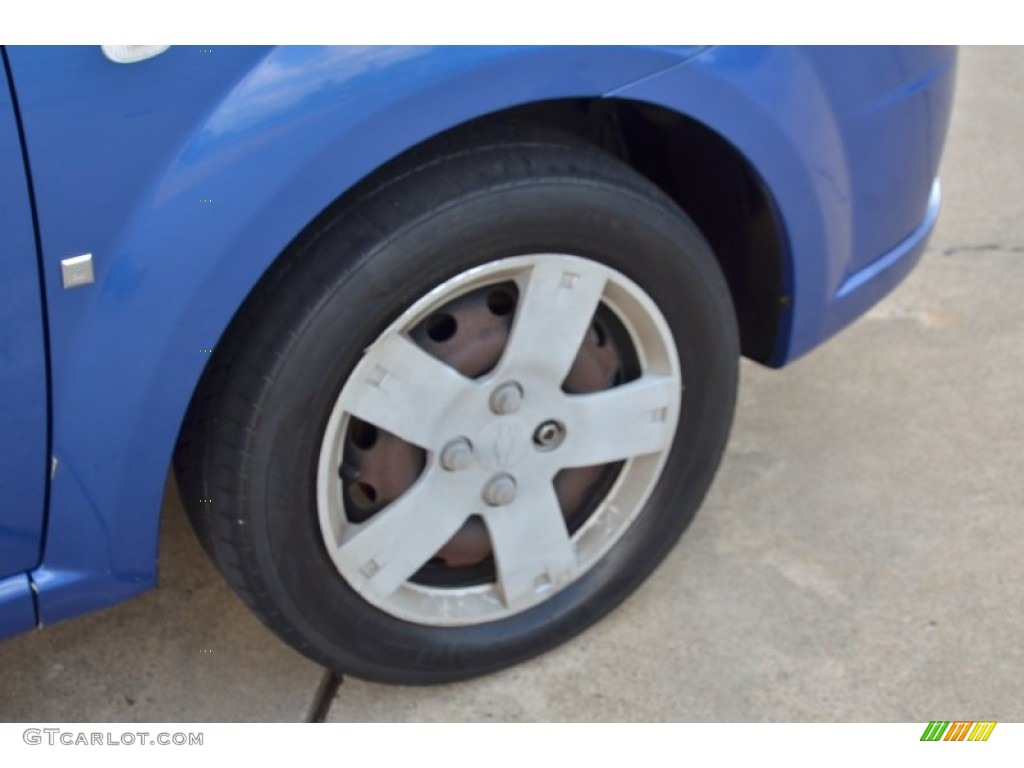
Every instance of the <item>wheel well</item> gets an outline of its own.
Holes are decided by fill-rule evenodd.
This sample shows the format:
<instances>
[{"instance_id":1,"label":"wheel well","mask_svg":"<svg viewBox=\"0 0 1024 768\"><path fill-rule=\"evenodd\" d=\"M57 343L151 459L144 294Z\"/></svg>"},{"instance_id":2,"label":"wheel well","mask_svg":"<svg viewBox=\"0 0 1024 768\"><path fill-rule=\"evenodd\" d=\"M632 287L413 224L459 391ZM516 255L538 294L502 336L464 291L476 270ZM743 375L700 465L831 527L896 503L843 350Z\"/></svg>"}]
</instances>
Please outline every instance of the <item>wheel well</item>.
<instances>
[{"instance_id":1,"label":"wheel well","mask_svg":"<svg viewBox=\"0 0 1024 768\"><path fill-rule=\"evenodd\" d=\"M535 103L503 111L500 116L539 122L572 133L617 156L666 191L693 220L712 247L726 276L737 313L743 356L769 365L780 357L788 324L790 302L785 230L768 191L746 159L720 135L692 119L657 106L627 100L575 99Z\"/></svg>"},{"instance_id":2,"label":"wheel well","mask_svg":"<svg viewBox=\"0 0 1024 768\"><path fill-rule=\"evenodd\" d=\"M544 126L591 144L625 162L668 194L688 215L710 244L728 283L740 333L741 354L771 367L783 357L791 313L791 274L785 228L768 189L745 157L722 136L695 120L657 105L622 99L582 98L535 102L484 115L451 128L402 152L353 186L318 215L296 239L316 230L317 224L388 180L394 181L443 147L460 146L495 123ZM273 266L263 280L275 271Z\"/></svg>"}]
</instances>

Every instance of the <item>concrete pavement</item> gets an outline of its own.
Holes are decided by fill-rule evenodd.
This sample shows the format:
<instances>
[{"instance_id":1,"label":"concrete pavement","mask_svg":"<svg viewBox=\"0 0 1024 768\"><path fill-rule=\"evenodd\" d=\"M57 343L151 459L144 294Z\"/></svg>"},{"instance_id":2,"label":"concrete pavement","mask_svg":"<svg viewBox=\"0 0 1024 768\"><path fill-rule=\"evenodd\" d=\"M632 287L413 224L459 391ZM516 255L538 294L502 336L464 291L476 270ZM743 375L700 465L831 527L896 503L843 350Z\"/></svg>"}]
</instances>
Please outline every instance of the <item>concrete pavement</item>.
<instances>
[{"instance_id":1,"label":"concrete pavement","mask_svg":"<svg viewBox=\"0 0 1024 768\"><path fill-rule=\"evenodd\" d=\"M0 643L0 721L87 722L183 722L300 721L308 718L323 669L295 653L262 626L231 591L203 552L185 515L173 484L169 484L165 495L160 554L161 564L159 588L124 604Z\"/></svg>"}]
</instances>

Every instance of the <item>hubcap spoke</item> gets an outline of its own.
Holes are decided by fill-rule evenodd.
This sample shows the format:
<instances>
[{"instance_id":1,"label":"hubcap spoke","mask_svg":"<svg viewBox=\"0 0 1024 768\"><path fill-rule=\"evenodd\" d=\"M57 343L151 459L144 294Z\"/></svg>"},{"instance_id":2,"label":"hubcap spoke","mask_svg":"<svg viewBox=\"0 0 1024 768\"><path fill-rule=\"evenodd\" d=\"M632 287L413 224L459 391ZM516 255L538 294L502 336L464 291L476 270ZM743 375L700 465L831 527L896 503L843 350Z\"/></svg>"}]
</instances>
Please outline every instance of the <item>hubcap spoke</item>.
<instances>
[{"instance_id":1,"label":"hubcap spoke","mask_svg":"<svg viewBox=\"0 0 1024 768\"><path fill-rule=\"evenodd\" d=\"M501 369L508 373L527 370L542 374L553 385L560 386L568 374L599 304L606 282L605 273L576 260L572 264L556 258L534 264L526 277L510 337L501 361Z\"/></svg>"},{"instance_id":2,"label":"hubcap spoke","mask_svg":"<svg viewBox=\"0 0 1024 768\"><path fill-rule=\"evenodd\" d=\"M369 349L354 371L340 398L340 404L348 412L423 448L433 448L452 406L460 401L473 385L470 380L429 354L403 335L395 333L387 336Z\"/></svg>"},{"instance_id":3,"label":"hubcap spoke","mask_svg":"<svg viewBox=\"0 0 1024 768\"><path fill-rule=\"evenodd\" d=\"M578 580L618 542L647 502L664 468L679 419L682 385L672 332L652 299L626 276L599 262L555 252L506 257L468 269L434 288L404 312L368 347L341 391L324 431L317 475L318 512L323 539L334 566L359 597L389 615L423 626L474 626L528 611Z\"/></svg>"},{"instance_id":4,"label":"hubcap spoke","mask_svg":"<svg viewBox=\"0 0 1024 768\"><path fill-rule=\"evenodd\" d=\"M471 512L464 486L441 471L430 471L402 496L378 512L367 522L351 528L346 539L335 554L335 559L353 586L378 598L386 598L421 568L460 528Z\"/></svg>"},{"instance_id":5,"label":"hubcap spoke","mask_svg":"<svg viewBox=\"0 0 1024 768\"><path fill-rule=\"evenodd\" d=\"M666 450L674 436L675 402L678 397L678 382L671 376L648 374L637 380L612 389L585 395L572 395L565 397L568 404L567 433L564 442L555 455L562 467L578 467L605 464Z\"/></svg>"},{"instance_id":6,"label":"hubcap spoke","mask_svg":"<svg viewBox=\"0 0 1024 768\"><path fill-rule=\"evenodd\" d=\"M514 610L536 601L537 597L550 593L572 578L577 568L577 557L565 525L561 509L553 487L550 483L534 482L529 489L510 506L488 511L485 518L494 551L501 594L507 608Z\"/></svg>"}]
</instances>

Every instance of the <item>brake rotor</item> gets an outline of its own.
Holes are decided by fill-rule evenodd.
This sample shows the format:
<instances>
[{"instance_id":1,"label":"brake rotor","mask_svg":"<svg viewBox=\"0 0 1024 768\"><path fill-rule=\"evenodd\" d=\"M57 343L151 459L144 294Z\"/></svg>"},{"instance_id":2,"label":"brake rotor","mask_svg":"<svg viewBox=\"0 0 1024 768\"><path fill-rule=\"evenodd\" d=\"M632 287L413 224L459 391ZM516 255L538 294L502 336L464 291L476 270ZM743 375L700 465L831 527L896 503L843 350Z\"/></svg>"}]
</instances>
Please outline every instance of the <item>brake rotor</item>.
<instances>
[{"instance_id":1,"label":"brake rotor","mask_svg":"<svg viewBox=\"0 0 1024 768\"><path fill-rule=\"evenodd\" d=\"M448 303L414 327L409 335L422 349L469 378L480 378L497 366L509 339L518 299L517 285L508 282L475 290ZM361 523L409 490L427 463L425 450L371 424L352 417L348 431L341 474L343 480L346 515L351 522ZM583 394L607 389L623 382L637 363L624 328L610 311L602 306L596 313L561 389L568 393ZM561 470L554 479L555 490L569 531L574 532L587 518L613 481L621 463ZM485 524L479 516L472 516L432 559L428 567L465 570L491 561L492 548Z\"/></svg>"}]
</instances>

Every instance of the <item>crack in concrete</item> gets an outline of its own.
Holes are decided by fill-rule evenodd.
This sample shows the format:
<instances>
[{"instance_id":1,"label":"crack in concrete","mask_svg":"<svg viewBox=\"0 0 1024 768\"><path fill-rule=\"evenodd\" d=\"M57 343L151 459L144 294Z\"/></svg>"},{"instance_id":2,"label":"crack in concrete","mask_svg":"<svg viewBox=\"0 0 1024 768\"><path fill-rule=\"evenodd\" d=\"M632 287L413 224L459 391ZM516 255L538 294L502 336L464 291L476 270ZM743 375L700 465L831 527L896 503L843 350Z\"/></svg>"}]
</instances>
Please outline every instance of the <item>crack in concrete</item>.
<instances>
[{"instance_id":1,"label":"crack in concrete","mask_svg":"<svg viewBox=\"0 0 1024 768\"><path fill-rule=\"evenodd\" d=\"M963 253L1024 253L1024 246L1013 246L990 243L984 244L949 246L942 248L929 248L928 251L944 256L951 256Z\"/></svg>"},{"instance_id":2,"label":"crack in concrete","mask_svg":"<svg viewBox=\"0 0 1024 768\"><path fill-rule=\"evenodd\" d=\"M343 675L326 670L314 695L309 712L304 722L317 723L324 723L337 692L343 681Z\"/></svg>"}]
</instances>

